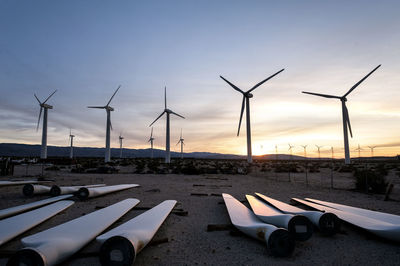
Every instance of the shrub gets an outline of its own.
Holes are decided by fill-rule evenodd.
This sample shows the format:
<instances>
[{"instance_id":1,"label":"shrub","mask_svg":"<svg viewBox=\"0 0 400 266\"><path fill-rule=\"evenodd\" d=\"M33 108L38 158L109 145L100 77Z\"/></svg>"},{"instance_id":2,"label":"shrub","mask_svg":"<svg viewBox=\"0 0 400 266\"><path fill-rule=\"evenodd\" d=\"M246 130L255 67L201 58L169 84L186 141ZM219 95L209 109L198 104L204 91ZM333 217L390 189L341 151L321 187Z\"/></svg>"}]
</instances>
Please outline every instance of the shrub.
<instances>
[{"instance_id":1,"label":"shrub","mask_svg":"<svg viewBox=\"0 0 400 266\"><path fill-rule=\"evenodd\" d=\"M387 171L383 171L384 169L385 168L381 168L377 169L356 169L354 172L354 176L356 179L356 189L360 191L368 191L374 193L384 194L386 192L386 188L388 183L385 180L385 176L387 175Z\"/></svg>"}]
</instances>

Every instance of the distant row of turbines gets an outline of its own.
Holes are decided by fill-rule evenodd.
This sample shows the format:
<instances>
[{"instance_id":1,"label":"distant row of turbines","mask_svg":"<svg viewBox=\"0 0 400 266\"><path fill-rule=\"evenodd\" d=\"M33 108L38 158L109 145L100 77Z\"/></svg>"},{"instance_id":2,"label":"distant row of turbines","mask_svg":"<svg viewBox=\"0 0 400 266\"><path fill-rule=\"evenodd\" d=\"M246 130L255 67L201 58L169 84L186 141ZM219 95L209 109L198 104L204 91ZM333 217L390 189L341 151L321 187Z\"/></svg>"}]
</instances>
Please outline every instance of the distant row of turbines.
<instances>
[{"instance_id":1,"label":"distant row of turbines","mask_svg":"<svg viewBox=\"0 0 400 266\"><path fill-rule=\"evenodd\" d=\"M282 69L258 83L250 89L246 91L242 90L222 76L219 77L226 82L235 90L239 92L243 95L237 136L239 136L244 109L246 109L246 124L247 146L247 163L252 163L251 131L250 120L250 100L253 96L252 91L285 70ZM382 65L379 65L375 68L348 90L344 95L339 96L302 91L302 93L328 98L340 99L342 106L343 132L344 134L344 143L345 163L350 164L350 156L348 136L348 129L352 138L353 137L348 110L346 106L347 96L367 78ZM38 130L42 112L43 109L43 119L41 157L43 159L47 158L47 123L48 109L54 108L46 102L53 96L56 91L55 91L42 102L34 95L40 106L40 110L37 127ZM167 108L167 104L166 87L164 88L164 111L149 125L151 126L166 113L166 145L165 162L170 164L170 114L174 115L184 119L185 117ZM112 128L110 113L115 109L109 105L121 86L119 86L105 106L88 106L88 108L105 109L107 114L106 135L105 162L109 162L111 154L110 149L110 132ZM183 150L184 140L181 133L181 137L177 144L181 143L181 156L183 156ZM74 136L70 132L71 148L71 153L72 155L73 140ZM153 140L152 133L149 141L151 144L152 156L153 154ZM122 142L123 138L121 135L119 138L121 153L122 151ZM291 153L293 147L289 145L289 149ZM317 146L319 155L321 146Z\"/></svg>"},{"instance_id":2,"label":"distant row of turbines","mask_svg":"<svg viewBox=\"0 0 400 266\"><path fill-rule=\"evenodd\" d=\"M326 147L324 146L315 145L319 160L321 157L321 148ZM299 146L303 148L303 155L306 159L307 157L307 149L308 145L301 145ZM374 155L374 149L378 146L366 146L370 149L371 157L375 156ZM295 146L296 145L288 144L289 147L287 151L291 152L290 153L290 155L293 155L293 151L292 151ZM353 151L357 151L358 153L358 157L360 158L362 149L358 143L358 147ZM334 157L334 147L332 146L330 146L330 149L331 153L333 159ZM278 155L278 147L279 146L275 145L275 154Z\"/></svg>"},{"instance_id":3,"label":"distant row of turbines","mask_svg":"<svg viewBox=\"0 0 400 266\"><path fill-rule=\"evenodd\" d=\"M41 158L46 160L47 156L47 131L48 109L54 108L46 102L55 94L57 90L56 90L42 102L39 99L34 93L34 95L38 102L39 102L40 108L39 116L36 130L38 131L42 113L43 110L42 142L41 147ZM110 106L112 100L120 88L122 86L118 86L118 87L105 106L88 106L88 108L102 109L106 110L107 117L106 128L106 139L105 158L105 162L110 162L111 158L110 138L110 134L112 129L111 116L111 111L114 111L114 108ZM164 92L164 104L165 102L164 111L149 125L151 126L161 117L166 113L166 149L165 162L170 164L170 114L175 115L184 119L184 117L178 114L167 108L166 86ZM69 140L70 142L70 158L73 158L73 140L76 135L72 135L72 131L70 130ZM181 131L180 138L177 144L181 143L181 156L183 159L183 150L184 140L182 136L182 129ZM151 145L151 156L153 159L153 143L154 139L153 134L153 127L149 141ZM122 146L123 138L121 133L119 137L120 149L120 157L122 157Z\"/></svg>"}]
</instances>

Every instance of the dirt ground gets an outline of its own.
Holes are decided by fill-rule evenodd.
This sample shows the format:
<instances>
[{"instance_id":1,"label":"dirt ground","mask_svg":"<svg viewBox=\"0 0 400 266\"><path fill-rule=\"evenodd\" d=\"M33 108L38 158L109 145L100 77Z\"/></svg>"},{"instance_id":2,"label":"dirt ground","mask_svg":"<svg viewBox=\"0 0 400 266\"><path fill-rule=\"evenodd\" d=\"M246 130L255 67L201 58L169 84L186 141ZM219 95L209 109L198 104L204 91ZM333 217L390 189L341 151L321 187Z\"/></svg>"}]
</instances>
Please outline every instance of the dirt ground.
<instances>
[{"instance_id":1,"label":"dirt ground","mask_svg":"<svg viewBox=\"0 0 400 266\"><path fill-rule=\"evenodd\" d=\"M330 188L330 169L324 169L319 173L308 174L309 186L305 185L305 173L290 174L290 183L288 173L257 173L245 175L176 175L132 174L122 169L119 174L73 174L68 171L46 172L46 176L55 180L56 185L74 185L104 183L108 185L131 183L141 184L139 187L83 201L73 198L76 202L73 206L0 247L0 265L5 265L8 256L21 247L20 239L30 235L110 205L127 198L137 198L142 202L136 207L153 207L164 200L173 199L179 201L175 208L187 211L187 215L182 211L170 214L153 239L157 241L167 238L167 242L149 245L137 256L136 265L306 265L399 265L400 257L400 244L383 240L347 224L343 224L341 232L333 237L324 237L316 230L313 237L305 242L296 242L296 249L290 258L276 258L269 254L264 243L240 234L232 229L208 232L206 227L210 224L230 224L230 220L221 196L222 192L231 194L239 200L245 200L245 194L259 192L276 199L287 202L293 197L303 198L307 197L350 205L400 215L400 201L383 201L383 195L367 194L351 191L354 182L348 173L333 173L335 190ZM0 187L0 209L6 208L42 199L49 196L37 196L27 199L22 193L22 185L11 187ZM99 265L97 254L99 246L94 240L63 265ZM134 208L110 228L114 227L145 211ZM16 170L13 178L24 175L25 169L21 166ZM30 174L41 171L32 166ZM11 177L2 177L0 180L9 180Z\"/></svg>"}]
</instances>

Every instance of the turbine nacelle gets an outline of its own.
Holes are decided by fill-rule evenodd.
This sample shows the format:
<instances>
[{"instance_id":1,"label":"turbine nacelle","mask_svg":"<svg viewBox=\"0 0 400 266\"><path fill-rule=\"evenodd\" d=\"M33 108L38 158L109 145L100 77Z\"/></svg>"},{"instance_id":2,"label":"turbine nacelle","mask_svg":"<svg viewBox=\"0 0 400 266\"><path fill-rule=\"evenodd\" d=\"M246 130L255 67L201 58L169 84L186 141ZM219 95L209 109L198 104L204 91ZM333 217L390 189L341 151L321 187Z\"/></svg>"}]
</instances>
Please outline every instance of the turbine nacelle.
<instances>
[{"instance_id":1,"label":"turbine nacelle","mask_svg":"<svg viewBox=\"0 0 400 266\"><path fill-rule=\"evenodd\" d=\"M251 93L246 93L243 95L247 98L253 98L253 94Z\"/></svg>"},{"instance_id":2,"label":"turbine nacelle","mask_svg":"<svg viewBox=\"0 0 400 266\"><path fill-rule=\"evenodd\" d=\"M40 105L42 108L49 109L53 109L53 106L46 104L45 105L44 103Z\"/></svg>"}]
</instances>

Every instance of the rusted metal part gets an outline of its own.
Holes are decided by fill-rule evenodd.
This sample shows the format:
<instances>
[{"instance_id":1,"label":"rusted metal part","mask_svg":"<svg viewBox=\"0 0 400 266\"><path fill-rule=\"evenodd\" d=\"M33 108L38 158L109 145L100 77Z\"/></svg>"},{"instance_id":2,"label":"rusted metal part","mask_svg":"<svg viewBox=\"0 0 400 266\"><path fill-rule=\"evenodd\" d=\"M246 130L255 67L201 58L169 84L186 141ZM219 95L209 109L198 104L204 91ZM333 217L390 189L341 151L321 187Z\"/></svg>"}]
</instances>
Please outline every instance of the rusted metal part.
<instances>
[{"instance_id":1,"label":"rusted metal part","mask_svg":"<svg viewBox=\"0 0 400 266\"><path fill-rule=\"evenodd\" d=\"M394 224L371 218L357 214L337 209L303 200L295 198L292 198L292 200L296 201L312 208L322 211L328 211L333 213L338 216L342 220L359 227L364 229L374 234L387 239L395 241L400 242L400 224Z\"/></svg>"},{"instance_id":2,"label":"rusted metal part","mask_svg":"<svg viewBox=\"0 0 400 266\"><path fill-rule=\"evenodd\" d=\"M261 220L266 223L270 224L287 229L294 238L299 241L306 241L312 236L313 232L313 226L310 220L302 215L285 214L273 207L260 200L255 197L250 195L245 195L255 215Z\"/></svg>"},{"instance_id":3,"label":"rusted metal part","mask_svg":"<svg viewBox=\"0 0 400 266\"><path fill-rule=\"evenodd\" d=\"M324 213L317 211L307 211L291 205L285 203L271 198L259 193L255 193L259 198L273 206L284 213L291 214L302 215L308 218L315 226L319 228L320 232L324 235L331 236L339 232L340 228L340 220L335 214L331 213Z\"/></svg>"},{"instance_id":4,"label":"rusted metal part","mask_svg":"<svg viewBox=\"0 0 400 266\"><path fill-rule=\"evenodd\" d=\"M102 244L100 250L100 261L102 265L132 265L137 255L151 240L162 224L174 207L177 201L173 200L166 200L153 208L117 227L97 237L96 240Z\"/></svg>"},{"instance_id":5,"label":"rusted metal part","mask_svg":"<svg viewBox=\"0 0 400 266\"><path fill-rule=\"evenodd\" d=\"M9 260L7 265L13 266L16 265L40 265L49 266L58 264L71 256L87 244L108 227L119 219L137 204L140 202L136 199L127 199L102 209L88 214L36 234L24 238L20 241L26 247L20 250Z\"/></svg>"},{"instance_id":6,"label":"rusted metal part","mask_svg":"<svg viewBox=\"0 0 400 266\"><path fill-rule=\"evenodd\" d=\"M295 245L294 240L290 235L286 229L276 227L276 226L268 224L262 222L255 216L253 212L240 202L229 194L223 193L222 195L232 223L235 227L247 235L267 243L268 250L275 256L289 256L294 250Z\"/></svg>"}]
</instances>

